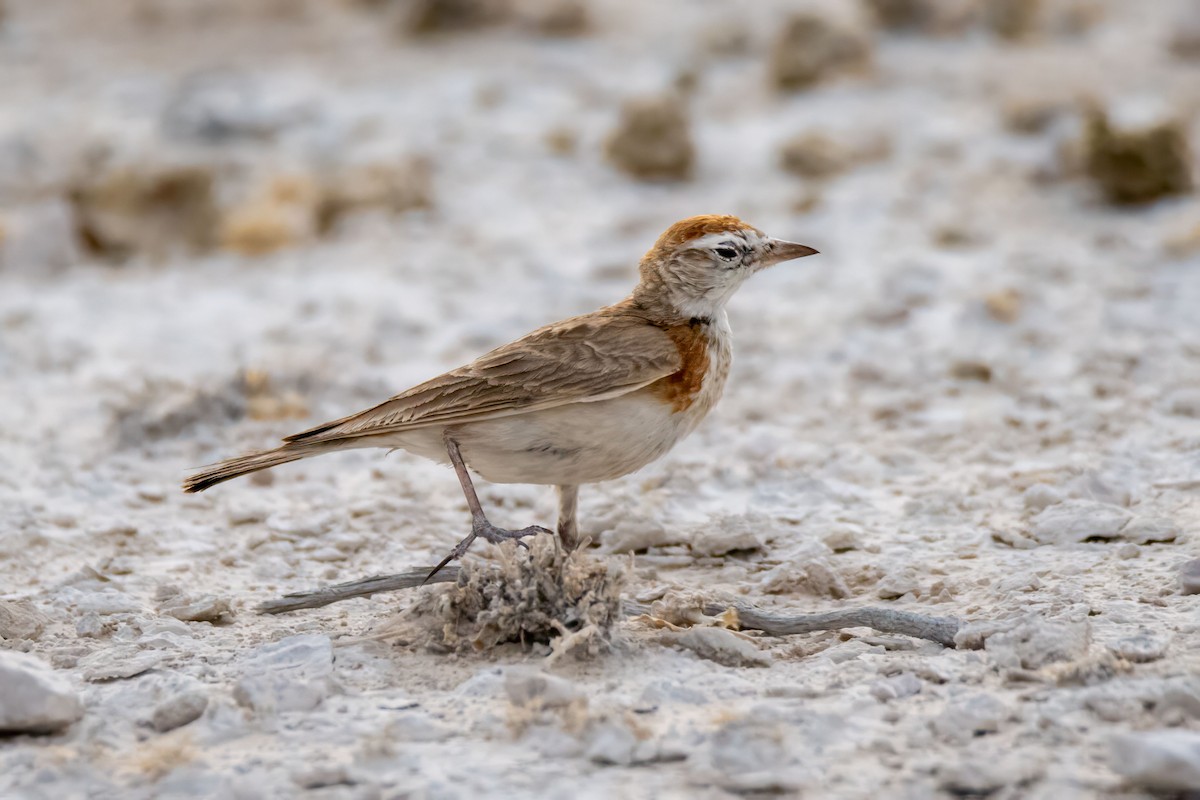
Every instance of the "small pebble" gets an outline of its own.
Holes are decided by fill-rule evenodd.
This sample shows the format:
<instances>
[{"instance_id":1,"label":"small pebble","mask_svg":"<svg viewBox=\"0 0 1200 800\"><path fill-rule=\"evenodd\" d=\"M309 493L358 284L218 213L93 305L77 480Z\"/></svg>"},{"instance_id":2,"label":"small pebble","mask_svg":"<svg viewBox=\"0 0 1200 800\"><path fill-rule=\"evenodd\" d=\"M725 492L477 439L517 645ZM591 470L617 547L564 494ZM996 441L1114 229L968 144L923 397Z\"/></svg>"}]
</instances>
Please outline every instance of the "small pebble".
<instances>
[{"instance_id":1,"label":"small pebble","mask_svg":"<svg viewBox=\"0 0 1200 800\"><path fill-rule=\"evenodd\" d=\"M52 733L62 730L83 716L84 708L77 693L65 676L57 673L46 663L31 655L0 650L0 733Z\"/></svg>"},{"instance_id":2,"label":"small pebble","mask_svg":"<svg viewBox=\"0 0 1200 800\"><path fill-rule=\"evenodd\" d=\"M181 693L167 699L156 706L152 714L151 723L155 730L161 734L178 728L188 724L199 718L204 712L208 703L208 697L200 691L190 691Z\"/></svg>"}]
</instances>

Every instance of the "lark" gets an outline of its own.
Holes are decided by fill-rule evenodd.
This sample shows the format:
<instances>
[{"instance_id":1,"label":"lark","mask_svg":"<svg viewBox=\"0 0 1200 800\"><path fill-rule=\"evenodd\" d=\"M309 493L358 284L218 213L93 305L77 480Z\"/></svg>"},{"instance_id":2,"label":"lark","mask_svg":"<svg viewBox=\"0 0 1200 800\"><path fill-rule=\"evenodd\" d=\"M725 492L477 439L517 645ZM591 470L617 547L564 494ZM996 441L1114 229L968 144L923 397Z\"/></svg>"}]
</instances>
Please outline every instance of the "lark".
<instances>
[{"instance_id":1,"label":"lark","mask_svg":"<svg viewBox=\"0 0 1200 800\"><path fill-rule=\"evenodd\" d=\"M574 549L578 540L578 487L622 477L656 460L694 430L722 396L732 361L732 336L725 306L745 280L770 266L818 253L809 246L771 238L732 215L704 215L681 220L666 230L639 262L640 280L628 298L594 312L546 325L467 364L413 387L369 409L288 436L278 448L225 460L185 479L183 489L197 493L229 479L317 455L354 448L397 448L454 467L472 517L471 531L429 575L464 555L478 537L494 544L552 531L535 524L515 531L497 527L488 520L474 488L469 469L491 482L556 485L558 494L557 534L564 549Z\"/></svg>"}]
</instances>

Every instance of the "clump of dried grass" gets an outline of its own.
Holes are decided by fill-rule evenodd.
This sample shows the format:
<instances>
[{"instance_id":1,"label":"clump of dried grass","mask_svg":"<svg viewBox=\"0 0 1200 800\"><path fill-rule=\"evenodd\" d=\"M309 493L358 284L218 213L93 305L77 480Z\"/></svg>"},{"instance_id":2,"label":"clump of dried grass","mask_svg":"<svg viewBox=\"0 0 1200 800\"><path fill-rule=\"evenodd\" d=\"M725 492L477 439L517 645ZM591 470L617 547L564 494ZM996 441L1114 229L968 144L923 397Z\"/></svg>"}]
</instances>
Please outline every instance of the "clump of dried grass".
<instances>
[{"instance_id":1,"label":"clump of dried grass","mask_svg":"<svg viewBox=\"0 0 1200 800\"><path fill-rule=\"evenodd\" d=\"M428 592L388 631L380 631L384 637L403 631L413 640L456 650L484 651L505 643L550 643L558 654L568 649L579 655L593 655L604 647L613 626L621 617L621 594L625 575L620 566L590 557L579 550L566 554L548 537L536 537L527 551L508 544L501 548L498 563L471 560L463 563L457 582Z\"/></svg>"}]
</instances>

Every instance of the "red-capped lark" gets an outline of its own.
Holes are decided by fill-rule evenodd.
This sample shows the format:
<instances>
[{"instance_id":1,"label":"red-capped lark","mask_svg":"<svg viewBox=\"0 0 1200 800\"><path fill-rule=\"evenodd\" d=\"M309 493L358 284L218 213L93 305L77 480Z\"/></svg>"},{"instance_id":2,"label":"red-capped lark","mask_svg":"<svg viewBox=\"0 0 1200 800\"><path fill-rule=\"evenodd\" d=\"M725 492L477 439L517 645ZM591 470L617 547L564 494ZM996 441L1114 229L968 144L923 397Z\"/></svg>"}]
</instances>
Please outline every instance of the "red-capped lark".
<instances>
[{"instance_id":1,"label":"red-capped lark","mask_svg":"<svg viewBox=\"0 0 1200 800\"><path fill-rule=\"evenodd\" d=\"M490 482L556 485L559 499L558 534L566 550L576 546L578 486L618 478L655 461L696 428L722 395L732 360L732 337L724 305L748 277L774 264L818 253L812 247L771 238L733 216L707 215L681 220L666 230L639 263L640 281L628 298L597 311L544 326L463 366L409 389L370 409L287 436L279 448L226 460L187 478L184 491L196 493L235 477L327 452L364 447L398 448L454 467L472 515L472 530L430 574L465 554L476 537L495 543L551 531L536 525L513 531L490 524L476 495L467 466Z\"/></svg>"}]
</instances>

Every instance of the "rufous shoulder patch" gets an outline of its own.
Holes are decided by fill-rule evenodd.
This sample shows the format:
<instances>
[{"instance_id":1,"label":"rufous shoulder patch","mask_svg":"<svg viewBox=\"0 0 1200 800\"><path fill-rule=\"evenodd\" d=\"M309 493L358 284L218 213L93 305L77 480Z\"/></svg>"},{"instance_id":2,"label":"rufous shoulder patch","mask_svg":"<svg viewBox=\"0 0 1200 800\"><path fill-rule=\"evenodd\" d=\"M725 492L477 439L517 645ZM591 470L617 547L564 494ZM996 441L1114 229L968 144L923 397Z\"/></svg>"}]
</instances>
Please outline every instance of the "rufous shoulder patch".
<instances>
[{"instance_id":1,"label":"rufous shoulder patch","mask_svg":"<svg viewBox=\"0 0 1200 800\"><path fill-rule=\"evenodd\" d=\"M674 412L684 412L694 403L701 390L710 365L708 332L703 325L684 322L664 329L676 347L681 358L681 366L678 371L653 383L649 388L666 403L670 404Z\"/></svg>"}]
</instances>

